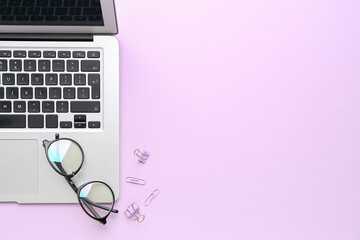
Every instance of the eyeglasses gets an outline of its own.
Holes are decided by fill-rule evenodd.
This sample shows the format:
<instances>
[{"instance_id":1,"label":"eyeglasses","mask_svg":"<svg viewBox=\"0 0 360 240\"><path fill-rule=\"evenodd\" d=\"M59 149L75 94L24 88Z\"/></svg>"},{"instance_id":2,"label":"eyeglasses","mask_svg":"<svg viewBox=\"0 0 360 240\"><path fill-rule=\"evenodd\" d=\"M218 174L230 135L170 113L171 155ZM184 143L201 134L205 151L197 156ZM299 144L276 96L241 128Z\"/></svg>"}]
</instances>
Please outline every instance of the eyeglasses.
<instances>
[{"instance_id":1,"label":"eyeglasses","mask_svg":"<svg viewBox=\"0 0 360 240\"><path fill-rule=\"evenodd\" d=\"M119 210L113 209L115 200L114 194L109 185L101 181L93 181L85 183L78 188L71 179L73 177L80 171L84 161L84 154L80 145L74 140L67 138L59 138L59 134L56 133L54 141L43 140L43 145L45 149L46 156L50 164L55 171L64 177L68 183L77 195L79 203L85 212L92 218L106 225L106 220L111 212L118 213Z\"/></svg>"}]
</instances>

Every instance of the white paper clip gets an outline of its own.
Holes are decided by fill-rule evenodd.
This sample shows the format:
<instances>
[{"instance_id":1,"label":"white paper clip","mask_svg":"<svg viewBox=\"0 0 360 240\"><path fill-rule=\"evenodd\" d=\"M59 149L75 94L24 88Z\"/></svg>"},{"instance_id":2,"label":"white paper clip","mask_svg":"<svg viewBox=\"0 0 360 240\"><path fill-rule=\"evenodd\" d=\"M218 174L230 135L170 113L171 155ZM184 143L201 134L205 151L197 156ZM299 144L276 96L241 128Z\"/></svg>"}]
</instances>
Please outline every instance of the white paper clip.
<instances>
[{"instance_id":1,"label":"white paper clip","mask_svg":"<svg viewBox=\"0 0 360 240\"><path fill-rule=\"evenodd\" d=\"M145 151L141 152L139 149L135 149L134 151L134 155L137 156L139 161L143 163L145 163L148 158L149 158L150 154L149 152Z\"/></svg>"},{"instance_id":2,"label":"white paper clip","mask_svg":"<svg viewBox=\"0 0 360 240\"><path fill-rule=\"evenodd\" d=\"M134 202L132 204L128 206L124 213L128 218L132 218L134 220L138 221L140 223L144 221L145 217L145 215L141 215L139 211L140 207Z\"/></svg>"},{"instance_id":3,"label":"white paper clip","mask_svg":"<svg viewBox=\"0 0 360 240\"><path fill-rule=\"evenodd\" d=\"M151 202L159 195L160 191L157 189L155 189L149 196L145 201L144 204L146 206L150 205Z\"/></svg>"},{"instance_id":4,"label":"white paper clip","mask_svg":"<svg viewBox=\"0 0 360 240\"><path fill-rule=\"evenodd\" d=\"M142 179L134 177L127 177L125 180L126 182L139 185L145 185L146 183L146 181Z\"/></svg>"}]
</instances>

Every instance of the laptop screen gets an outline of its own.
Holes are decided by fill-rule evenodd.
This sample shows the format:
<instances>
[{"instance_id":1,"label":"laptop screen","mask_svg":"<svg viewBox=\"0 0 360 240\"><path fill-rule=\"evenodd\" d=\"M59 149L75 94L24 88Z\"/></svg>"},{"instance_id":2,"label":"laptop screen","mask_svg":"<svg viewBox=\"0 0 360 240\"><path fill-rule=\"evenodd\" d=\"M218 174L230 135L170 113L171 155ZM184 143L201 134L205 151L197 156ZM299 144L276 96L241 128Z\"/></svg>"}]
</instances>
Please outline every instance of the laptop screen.
<instances>
[{"instance_id":1,"label":"laptop screen","mask_svg":"<svg viewBox=\"0 0 360 240\"><path fill-rule=\"evenodd\" d=\"M100 0L0 0L0 25L46 25L69 26L104 26L101 4Z\"/></svg>"}]
</instances>

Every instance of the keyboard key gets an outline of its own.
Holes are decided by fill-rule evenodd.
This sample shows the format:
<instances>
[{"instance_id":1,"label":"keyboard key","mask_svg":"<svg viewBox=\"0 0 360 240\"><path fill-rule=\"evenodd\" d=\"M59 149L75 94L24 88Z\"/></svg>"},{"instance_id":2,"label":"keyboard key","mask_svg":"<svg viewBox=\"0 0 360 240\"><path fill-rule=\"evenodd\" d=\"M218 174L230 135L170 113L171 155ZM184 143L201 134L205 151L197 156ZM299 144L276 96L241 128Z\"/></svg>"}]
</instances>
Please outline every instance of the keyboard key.
<instances>
[{"instance_id":1,"label":"keyboard key","mask_svg":"<svg viewBox=\"0 0 360 240\"><path fill-rule=\"evenodd\" d=\"M70 58L71 56L71 52L69 51L59 51L58 54L58 58Z\"/></svg>"},{"instance_id":2,"label":"keyboard key","mask_svg":"<svg viewBox=\"0 0 360 240\"><path fill-rule=\"evenodd\" d=\"M42 104L42 111L45 113L50 113L54 112L55 108L54 110L54 102L52 101L43 101Z\"/></svg>"},{"instance_id":3,"label":"keyboard key","mask_svg":"<svg viewBox=\"0 0 360 240\"><path fill-rule=\"evenodd\" d=\"M68 105L69 105L67 101L59 101L57 102L56 103L56 111L59 113L66 113L70 110L67 109L69 109Z\"/></svg>"},{"instance_id":4,"label":"keyboard key","mask_svg":"<svg viewBox=\"0 0 360 240\"><path fill-rule=\"evenodd\" d=\"M76 1L74 0L64 0L64 6L69 7L74 7L76 3Z\"/></svg>"},{"instance_id":5,"label":"keyboard key","mask_svg":"<svg viewBox=\"0 0 360 240\"><path fill-rule=\"evenodd\" d=\"M16 20L19 21L28 21L29 20L29 16L16 16Z\"/></svg>"},{"instance_id":6,"label":"keyboard key","mask_svg":"<svg viewBox=\"0 0 360 240\"><path fill-rule=\"evenodd\" d=\"M49 98L52 99L60 99L61 97L61 88L50 87L49 90Z\"/></svg>"},{"instance_id":7,"label":"keyboard key","mask_svg":"<svg viewBox=\"0 0 360 240\"><path fill-rule=\"evenodd\" d=\"M41 56L41 51L29 51L28 54L29 58L40 58ZM28 14L31 15L33 14Z\"/></svg>"},{"instance_id":8,"label":"keyboard key","mask_svg":"<svg viewBox=\"0 0 360 240\"><path fill-rule=\"evenodd\" d=\"M41 72L46 71L50 71L50 60L39 60L38 63L38 70Z\"/></svg>"},{"instance_id":9,"label":"keyboard key","mask_svg":"<svg viewBox=\"0 0 360 240\"><path fill-rule=\"evenodd\" d=\"M60 74L60 85L72 85L72 75L70 74Z\"/></svg>"},{"instance_id":10,"label":"keyboard key","mask_svg":"<svg viewBox=\"0 0 360 240\"><path fill-rule=\"evenodd\" d=\"M100 58L100 51L88 51L87 53L87 57L90 58Z\"/></svg>"},{"instance_id":11,"label":"keyboard key","mask_svg":"<svg viewBox=\"0 0 360 240\"><path fill-rule=\"evenodd\" d=\"M28 112L33 113L39 113L40 111L40 102L38 101L29 101L28 104Z\"/></svg>"},{"instance_id":12,"label":"keyboard key","mask_svg":"<svg viewBox=\"0 0 360 240\"><path fill-rule=\"evenodd\" d=\"M22 6L34 6L35 4L35 0L23 0Z\"/></svg>"},{"instance_id":13,"label":"keyboard key","mask_svg":"<svg viewBox=\"0 0 360 240\"><path fill-rule=\"evenodd\" d=\"M77 91L77 98L80 99L89 99L89 88L78 88Z\"/></svg>"},{"instance_id":14,"label":"keyboard key","mask_svg":"<svg viewBox=\"0 0 360 240\"><path fill-rule=\"evenodd\" d=\"M26 126L26 116L24 115L0 115L0 128L25 128Z\"/></svg>"},{"instance_id":15,"label":"keyboard key","mask_svg":"<svg viewBox=\"0 0 360 240\"><path fill-rule=\"evenodd\" d=\"M3 15L1 18L1 20L6 21L12 21L16 18L14 16L8 15Z\"/></svg>"},{"instance_id":16,"label":"keyboard key","mask_svg":"<svg viewBox=\"0 0 360 240\"><path fill-rule=\"evenodd\" d=\"M0 8L0 14L3 15L11 14L12 10L13 9L9 7L5 7L6 5L6 0L5 2L1 2L2 4Z\"/></svg>"},{"instance_id":17,"label":"keyboard key","mask_svg":"<svg viewBox=\"0 0 360 240\"><path fill-rule=\"evenodd\" d=\"M29 74L24 74L20 73L18 74L17 75L17 84L20 85L29 85Z\"/></svg>"},{"instance_id":18,"label":"keyboard key","mask_svg":"<svg viewBox=\"0 0 360 240\"><path fill-rule=\"evenodd\" d=\"M85 58L85 51L74 51L73 54L73 58Z\"/></svg>"},{"instance_id":19,"label":"keyboard key","mask_svg":"<svg viewBox=\"0 0 360 240\"><path fill-rule=\"evenodd\" d=\"M44 116L42 115L28 115L28 127L31 128L43 128L44 126Z\"/></svg>"},{"instance_id":20,"label":"keyboard key","mask_svg":"<svg viewBox=\"0 0 360 240\"><path fill-rule=\"evenodd\" d=\"M56 74L46 74L45 77L45 81L46 85L57 85L58 83L58 75Z\"/></svg>"},{"instance_id":21,"label":"keyboard key","mask_svg":"<svg viewBox=\"0 0 360 240\"><path fill-rule=\"evenodd\" d=\"M88 127L91 128L100 128L100 122L98 121L89 121L88 123Z\"/></svg>"},{"instance_id":22,"label":"keyboard key","mask_svg":"<svg viewBox=\"0 0 360 240\"><path fill-rule=\"evenodd\" d=\"M81 71L86 72L99 72L100 70L100 61L98 60L82 60L81 63Z\"/></svg>"},{"instance_id":23,"label":"keyboard key","mask_svg":"<svg viewBox=\"0 0 360 240\"><path fill-rule=\"evenodd\" d=\"M75 88L73 87L69 87L71 88L63 88L63 98L66 99L75 99Z\"/></svg>"},{"instance_id":24,"label":"keyboard key","mask_svg":"<svg viewBox=\"0 0 360 240\"><path fill-rule=\"evenodd\" d=\"M21 98L24 99L32 99L33 97L33 88L29 87L24 87L20 89L21 93Z\"/></svg>"},{"instance_id":25,"label":"keyboard key","mask_svg":"<svg viewBox=\"0 0 360 240\"><path fill-rule=\"evenodd\" d=\"M24 60L24 71L36 71L36 60Z\"/></svg>"},{"instance_id":26,"label":"keyboard key","mask_svg":"<svg viewBox=\"0 0 360 240\"><path fill-rule=\"evenodd\" d=\"M10 60L10 71L22 71L22 60Z\"/></svg>"},{"instance_id":27,"label":"keyboard key","mask_svg":"<svg viewBox=\"0 0 360 240\"><path fill-rule=\"evenodd\" d=\"M14 101L14 112L25 112L26 110L26 102L24 101Z\"/></svg>"},{"instance_id":28,"label":"keyboard key","mask_svg":"<svg viewBox=\"0 0 360 240\"><path fill-rule=\"evenodd\" d=\"M27 9L23 7L17 7L13 8L13 15L17 15L17 17L22 16L20 15L25 15L26 13L26 11Z\"/></svg>"},{"instance_id":29,"label":"keyboard key","mask_svg":"<svg viewBox=\"0 0 360 240\"><path fill-rule=\"evenodd\" d=\"M46 128L58 128L58 116L56 115L46 115Z\"/></svg>"},{"instance_id":30,"label":"keyboard key","mask_svg":"<svg viewBox=\"0 0 360 240\"><path fill-rule=\"evenodd\" d=\"M60 128L72 128L72 122L70 121L61 121L60 124Z\"/></svg>"},{"instance_id":31,"label":"keyboard key","mask_svg":"<svg viewBox=\"0 0 360 240\"><path fill-rule=\"evenodd\" d=\"M56 8L55 15L58 16L63 15L67 15L67 10L69 9L65 8L59 7L61 8Z\"/></svg>"},{"instance_id":32,"label":"keyboard key","mask_svg":"<svg viewBox=\"0 0 360 240\"><path fill-rule=\"evenodd\" d=\"M99 8L84 8L83 13L83 15L101 15L101 9Z\"/></svg>"},{"instance_id":33,"label":"keyboard key","mask_svg":"<svg viewBox=\"0 0 360 240\"><path fill-rule=\"evenodd\" d=\"M7 60L0 60L0 71L7 71Z\"/></svg>"},{"instance_id":34,"label":"keyboard key","mask_svg":"<svg viewBox=\"0 0 360 240\"><path fill-rule=\"evenodd\" d=\"M73 15L71 16L76 15L81 15L82 9L83 8L70 8L69 11L69 15Z\"/></svg>"},{"instance_id":35,"label":"keyboard key","mask_svg":"<svg viewBox=\"0 0 360 240\"><path fill-rule=\"evenodd\" d=\"M86 75L84 74L74 74L74 85L86 85Z\"/></svg>"},{"instance_id":36,"label":"keyboard key","mask_svg":"<svg viewBox=\"0 0 360 240\"><path fill-rule=\"evenodd\" d=\"M84 7L90 6L89 5L90 0L78 0L77 2L77 6Z\"/></svg>"},{"instance_id":37,"label":"keyboard key","mask_svg":"<svg viewBox=\"0 0 360 240\"><path fill-rule=\"evenodd\" d=\"M77 128L86 128L86 122L74 122L74 127Z\"/></svg>"},{"instance_id":38,"label":"keyboard key","mask_svg":"<svg viewBox=\"0 0 360 240\"><path fill-rule=\"evenodd\" d=\"M31 77L31 84L34 85L43 85L43 74L32 74Z\"/></svg>"},{"instance_id":39,"label":"keyboard key","mask_svg":"<svg viewBox=\"0 0 360 240\"><path fill-rule=\"evenodd\" d=\"M57 72L61 72L65 71L65 61L63 60L53 60L53 65L52 67L53 71Z\"/></svg>"},{"instance_id":40,"label":"keyboard key","mask_svg":"<svg viewBox=\"0 0 360 240\"><path fill-rule=\"evenodd\" d=\"M86 115L74 115L74 122L86 122Z\"/></svg>"},{"instance_id":41,"label":"keyboard key","mask_svg":"<svg viewBox=\"0 0 360 240\"><path fill-rule=\"evenodd\" d=\"M11 73L7 74L4 73L2 76L2 84L5 85L15 85L15 74Z\"/></svg>"},{"instance_id":42,"label":"keyboard key","mask_svg":"<svg viewBox=\"0 0 360 240\"><path fill-rule=\"evenodd\" d=\"M102 20L102 16L89 16L88 20L91 21L101 21Z\"/></svg>"},{"instance_id":43,"label":"keyboard key","mask_svg":"<svg viewBox=\"0 0 360 240\"><path fill-rule=\"evenodd\" d=\"M101 0L92 0L91 3L91 7L100 7L101 6L100 1Z\"/></svg>"},{"instance_id":44,"label":"keyboard key","mask_svg":"<svg viewBox=\"0 0 360 240\"><path fill-rule=\"evenodd\" d=\"M72 16L60 16L60 21L70 21L68 22L72 21Z\"/></svg>"},{"instance_id":45,"label":"keyboard key","mask_svg":"<svg viewBox=\"0 0 360 240\"><path fill-rule=\"evenodd\" d=\"M36 15L40 14L40 8L36 7L30 7L30 9L29 7L27 12L29 16L30 14L30 16L32 15ZM30 52L29 55L30 57ZM33 17L32 19L34 19ZM33 50L32 52L34 52Z\"/></svg>"},{"instance_id":46,"label":"keyboard key","mask_svg":"<svg viewBox=\"0 0 360 240\"><path fill-rule=\"evenodd\" d=\"M3 99L4 97L4 88L2 87L0 87L0 99Z\"/></svg>"},{"instance_id":47,"label":"keyboard key","mask_svg":"<svg viewBox=\"0 0 360 240\"><path fill-rule=\"evenodd\" d=\"M37 16L33 15L32 17L31 15L31 21L40 21L38 22L43 21L44 17L42 16ZM89 18L90 20L91 15Z\"/></svg>"},{"instance_id":48,"label":"keyboard key","mask_svg":"<svg viewBox=\"0 0 360 240\"><path fill-rule=\"evenodd\" d=\"M14 57L17 58L25 58L27 54L26 55L26 51L14 51Z\"/></svg>"},{"instance_id":49,"label":"keyboard key","mask_svg":"<svg viewBox=\"0 0 360 240\"><path fill-rule=\"evenodd\" d=\"M67 71L70 72L78 72L79 70L79 61L77 60L67 60Z\"/></svg>"},{"instance_id":50,"label":"keyboard key","mask_svg":"<svg viewBox=\"0 0 360 240\"><path fill-rule=\"evenodd\" d=\"M17 99L19 96L18 92L18 88L16 87L7 87L6 90L6 98L9 99Z\"/></svg>"},{"instance_id":51,"label":"keyboard key","mask_svg":"<svg viewBox=\"0 0 360 240\"><path fill-rule=\"evenodd\" d=\"M46 58L55 58L56 56L56 51L44 51L43 53L43 57Z\"/></svg>"},{"instance_id":52,"label":"keyboard key","mask_svg":"<svg viewBox=\"0 0 360 240\"><path fill-rule=\"evenodd\" d=\"M43 9L42 7L41 14L41 15L45 16L48 15L52 15L53 14L55 9L53 8L48 7L44 7Z\"/></svg>"},{"instance_id":53,"label":"keyboard key","mask_svg":"<svg viewBox=\"0 0 360 240\"><path fill-rule=\"evenodd\" d=\"M31 21L43 21L44 17L42 16L37 16L33 15L32 17L31 15ZM91 15L89 18L90 20Z\"/></svg>"},{"instance_id":54,"label":"keyboard key","mask_svg":"<svg viewBox=\"0 0 360 240\"><path fill-rule=\"evenodd\" d=\"M14 7L21 5L21 0L9 0L8 5L9 6L16 6Z\"/></svg>"},{"instance_id":55,"label":"keyboard key","mask_svg":"<svg viewBox=\"0 0 360 240\"><path fill-rule=\"evenodd\" d=\"M35 88L35 98L38 99L46 99L47 97L47 88L42 87L39 87Z\"/></svg>"},{"instance_id":56,"label":"keyboard key","mask_svg":"<svg viewBox=\"0 0 360 240\"><path fill-rule=\"evenodd\" d=\"M78 113L82 113L93 112L97 113L100 112L100 102L98 101L72 101L71 104L71 112Z\"/></svg>"},{"instance_id":57,"label":"keyboard key","mask_svg":"<svg viewBox=\"0 0 360 240\"><path fill-rule=\"evenodd\" d=\"M75 16L74 19L76 21L81 21L82 22L87 21L87 16Z\"/></svg>"},{"instance_id":58,"label":"keyboard key","mask_svg":"<svg viewBox=\"0 0 360 240\"><path fill-rule=\"evenodd\" d=\"M1 7L0 10L0 14L2 15L11 14L12 10L12 8L8 7ZM4 6L6 5L1 5Z\"/></svg>"},{"instance_id":59,"label":"keyboard key","mask_svg":"<svg viewBox=\"0 0 360 240\"><path fill-rule=\"evenodd\" d=\"M0 101L0 112L11 112L11 101ZM1 114L0 116L2 116Z\"/></svg>"},{"instance_id":60,"label":"keyboard key","mask_svg":"<svg viewBox=\"0 0 360 240\"><path fill-rule=\"evenodd\" d=\"M47 21L57 21L58 20L58 16L46 16L45 19Z\"/></svg>"},{"instance_id":61,"label":"keyboard key","mask_svg":"<svg viewBox=\"0 0 360 240\"><path fill-rule=\"evenodd\" d=\"M100 99L100 74L90 74L88 75L89 81L89 83L88 83L91 87L91 97L94 99Z\"/></svg>"},{"instance_id":62,"label":"keyboard key","mask_svg":"<svg viewBox=\"0 0 360 240\"><path fill-rule=\"evenodd\" d=\"M0 58L11 57L11 51L0 51Z\"/></svg>"},{"instance_id":63,"label":"keyboard key","mask_svg":"<svg viewBox=\"0 0 360 240\"><path fill-rule=\"evenodd\" d=\"M51 0L50 2L50 6L55 7L62 6L62 1L64 0Z\"/></svg>"}]
</instances>

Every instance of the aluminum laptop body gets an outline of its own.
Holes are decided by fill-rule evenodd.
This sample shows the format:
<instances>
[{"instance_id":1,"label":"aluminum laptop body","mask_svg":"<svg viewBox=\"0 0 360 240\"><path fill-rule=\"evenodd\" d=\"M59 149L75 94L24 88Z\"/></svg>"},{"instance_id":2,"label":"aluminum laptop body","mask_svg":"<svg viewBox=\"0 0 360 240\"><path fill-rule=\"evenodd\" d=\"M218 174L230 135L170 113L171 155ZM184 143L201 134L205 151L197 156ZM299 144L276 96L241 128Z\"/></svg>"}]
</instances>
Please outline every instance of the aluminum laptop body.
<instances>
[{"instance_id":1,"label":"aluminum laptop body","mask_svg":"<svg viewBox=\"0 0 360 240\"><path fill-rule=\"evenodd\" d=\"M0 0L0 201L5 202L32 203L74 203L78 201L76 196L63 177L55 172L47 161L42 141L46 139L50 141L54 139L57 132L61 138L71 138L80 144L84 152L84 163L78 174L72 179L76 185L95 180L105 181L114 191L116 200L119 196L119 49L117 40L113 35L117 33L116 19L113 1L107 0Z\"/></svg>"}]
</instances>

